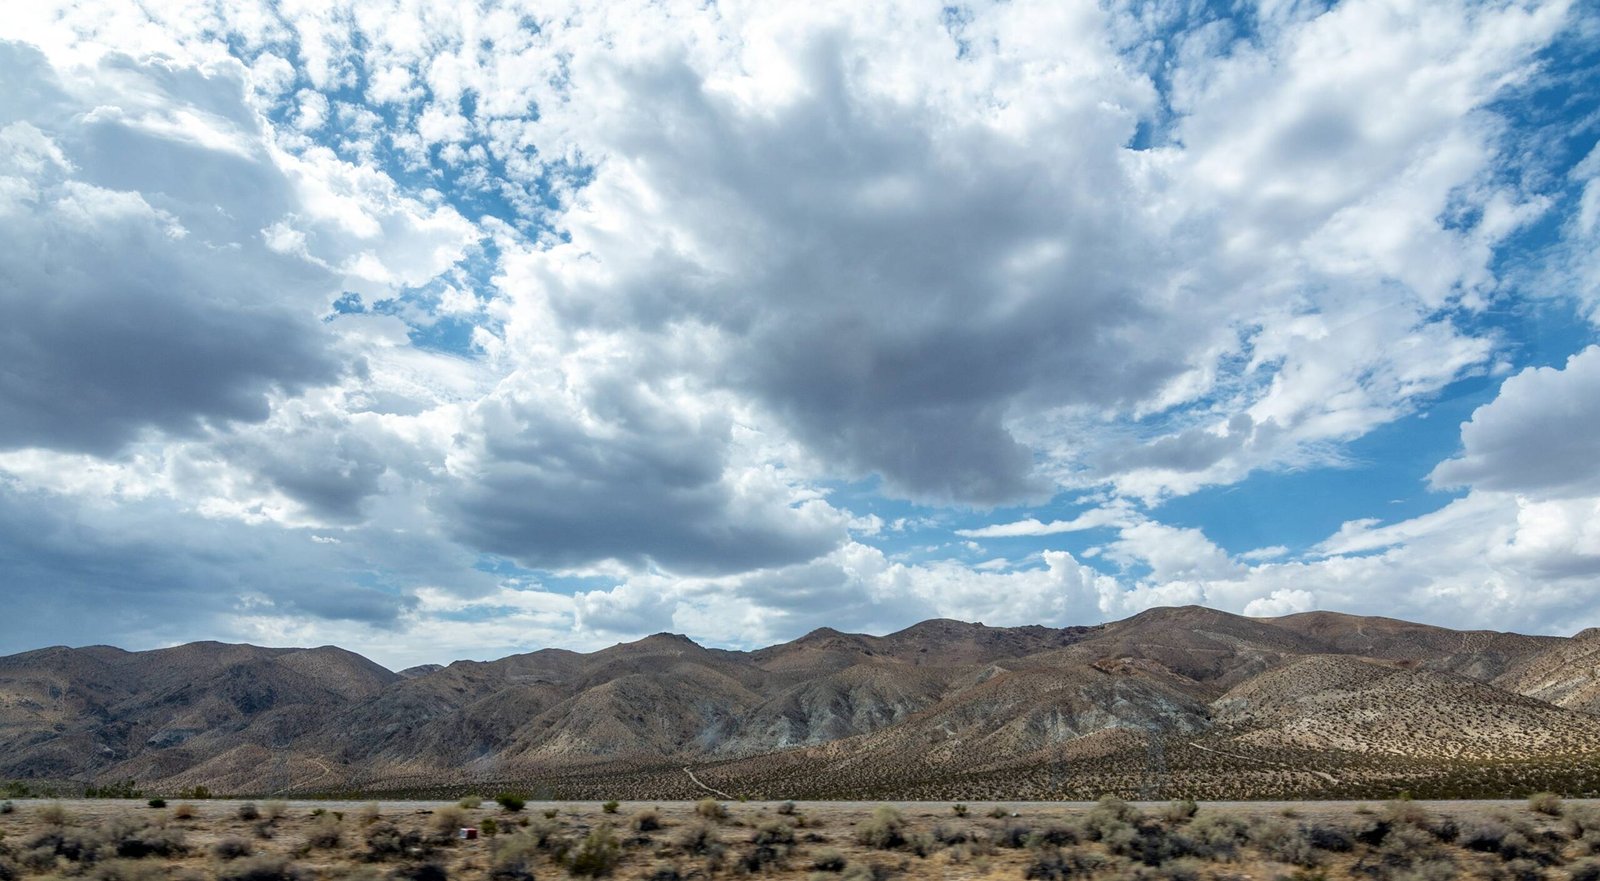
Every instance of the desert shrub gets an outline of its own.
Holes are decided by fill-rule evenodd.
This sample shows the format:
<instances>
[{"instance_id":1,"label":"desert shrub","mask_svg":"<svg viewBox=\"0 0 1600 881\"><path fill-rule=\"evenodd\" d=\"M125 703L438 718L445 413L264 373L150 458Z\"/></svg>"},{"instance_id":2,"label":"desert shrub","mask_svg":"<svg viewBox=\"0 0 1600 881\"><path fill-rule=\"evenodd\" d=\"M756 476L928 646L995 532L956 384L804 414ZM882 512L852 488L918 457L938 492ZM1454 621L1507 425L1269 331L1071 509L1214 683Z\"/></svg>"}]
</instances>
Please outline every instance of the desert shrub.
<instances>
[{"instance_id":1,"label":"desert shrub","mask_svg":"<svg viewBox=\"0 0 1600 881\"><path fill-rule=\"evenodd\" d=\"M1081 827L1085 838L1092 841L1104 841L1124 837L1131 828L1130 821L1136 814L1133 808L1125 802L1112 796L1103 796L1097 805L1085 814L1081 821Z\"/></svg>"},{"instance_id":2,"label":"desert shrub","mask_svg":"<svg viewBox=\"0 0 1600 881\"><path fill-rule=\"evenodd\" d=\"M1564 828L1569 837L1576 840L1582 837L1584 833L1591 831L1600 831L1600 807L1591 804L1578 803L1563 806L1563 815L1565 819Z\"/></svg>"},{"instance_id":3,"label":"desert shrub","mask_svg":"<svg viewBox=\"0 0 1600 881\"><path fill-rule=\"evenodd\" d=\"M1252 823L1249 829L1250 844L1272 860L1303 866L1316 866L1318 856L1301 828L1294 824L1281 819L1267 818Z\"/></svg>"},{"instance_id":4,"label":"desert shrub","mask_svg":"<svg viewBox=\"0 0 1600 881\"><path fill-rule=\"evenodd\" d=\"M534 881L534 869L540 848L534 837L522 834L516 834L497 839L492 846L489 873L490 881Z\"/></svg>"},{"instance_id":5,"label":"desert shrub","mask_svg":"<svg viewBox=\"0 0 1600 881\"><path fill-rule=\"evenodd\" d=\"M560 823L545 819L530 823L518 834L530 838L539 849L559 856L567 850L569 842Z\"/></svg>"},{"instance_id":6,"label":"desert shrub","mask_svg":"<svg viewBox=\"0 0 1600 881\"><path fill-rule=\"evenodd\" d=\"M1506 841L1516 831L1504 820L1497 817L1468 819L1461 827L1458 838L1458 844L1470 850L1488 853L1499 853Z\"/></svg>"},{"instance_id":7,"label":"desert shrub","mask_svg":"<svg viewBox=\"0 0 1600 881\"><path fill-rule=\"evenodd\" d=\"M342 841L342 825L336 817L324 814L315 821L307 838L307 845L314 849L328 849L340 847Z\"/></svg>"},{"instance_id":8,"label":"desert shrub","mask_svg":"<svg viewBox=\"0 0 1600 881\"><path fill-rule=\"evenodd\" d=\"M173 808L172 817L179 820L187 820L196 818L198 814L198 810L193 804L185 803L181 803Z\"/></svg>"},{"instance_id":9,"label":"desert shrub","mask_svg":"<svg viewBox=\"0 0 1600 881\"><path fill-rule=\"evenodd\" d=\"M1491 868L1488 873L1489 881L1544 881L1548 876L1545 868L1535 861L1526 859L1515 859Z\"/></svg>"},{"instance_id":10,"label":"desert shrub","mask_svg":"<svg viewBox=\"0 0 1600 881\"><path fill-rule=\"evenodd\" d=\"M237 818L243 821L254 821L260 819L261 815L259 807L253 802L244 802L238 808L236 812Z\"/></svg>"},{"instance_id":11,"label":"desert shrub","mask_svg":"<svg viewBox=\"0 0 1600 881\"><path fill-rule=\"evenodd\" d=\"M265 819L272 821L282 818L287 813L287 802L277 799L265 801L262 806L262 814Z\"/></svg>"},{"instance_id":12,"label":"desert shrub","mask_svg":"<svg viewBox=\"0 0 1600 881\"><path fill-rule=\"evenodd\" d=\"M735 863L738 870L746 874L753 874L767 871L768 869L782 864L787 853L787 849L779 846L760 844L756 844L745 849L738 857Z\"/></svg>"},{"instance_id":13,"label":"desert shrub","mask_svg":"<svg viewBox=\"0 0 1600 881\"><path fill-rule=\"evenodd\" d=\"M0 881L17 881L21 876L21 867L6 853L0 851Z\"/></svg>"},{"instance_id":14,"label":"desert shrub","mask_svg":"<svg viewBox=\"0 0 1600 881\"><path fill-rule=\"evenodd\" d=\"M1560 796L1552 792L1539 792L1528 797L1528 805L1531 811L1550 816L1561 816L1563 803Z\"/></svg>"},{"instance_id":15,"label":"desert shrub","mask_svg":"<svg viewBox=\"0 0 1600 881\"><path fill-rule=\"evenodd\" d=\"M164 881L167 877L166 865L147 861L124 859L115 859L96 865L89 876L93 881Z\"/></svg>"},{"instance_id":16,"label":"desert shrub","mask_svg":"<svg viewBox=\"0 0 1600 881\"><path fill-rule=\"evenodd\" d=\"M811 868L825 872L842 872L847 865L847 861L843 853L833 848L823 848L814 853L811 862ZM1595 880L1600 881L1600 876Z\"/></svg>"},{"instance_id":17,"label":"desert shrub","mask_svg":"<svg viewBox=\"0 0 1600 881\"><path fill-rule=\"evenodd\" d=\"M1248 837L1248 827L1244 822L1234 817L1214 812L1202 812L1186 828L1186 835L1196 853L1217 860L1231 860L1237 857L1239 847Z\"/></svg>"},{"instance_id":18,"label":"desert shrub","mask_svg":"<svg viewBox=\"0 0 1600 881\"><path fill-rule=\"evenodd\" d=\"M911 832L907 837L906 848L918 857L923 858L929 857L940 849L941 845L937 838L929 832L923 831Z\"/></svg>"},{"instance_id":19,"label":"desert shrub","mask_svg":"<svg viewBox=\"0 0 1600 881\"><path fill-rule=\"evenodd\" d=\"M1012 811L1004 806L997 805L988 812L988 816L993 819L1002 819L1011 816Z\"/></svg>"},{"instance_id":20,"label":"desert shrub","mask_svg":"<svg viewBox=\"0 0 1600 881\"><path fill-rule=\"evenodd\" d=\"M59 858L70 862L92 864L102 854L109 856L109 851L103 838L96 831L58 827L46 831L31 838L24 845L20 858L25 866L36 871L52 868Z\"/></svg>"},{"instance_id":21,"label":"desert shrub","mask_svg":"<svg viewBox=\"0 0 1600 881\"><path fill-rule=\"evenodd\" d=\"M785 801L776 808L776 812L781 815L795 815L797 808L796 803L792 801Z\"/></svg>"},{"instance_id":22,"label":"desert shrub","mask_svg":"<svg viewBox=\"0 0 1600 881\"><path fill-rule=\"evenodd\" d=\"M1057 881L1090 875L1104 867L1104 859L1087 851L1073 850L1066 851L1056 848L1047 848L1037 852L1024 870L1024 878L1042 881Z\"/></svg>"},{"instance_id":23,"label":"desert shrub","mask_svg":"<svg viewBox=\"0 0 1600 881\"><path fill-rule=\"evenodd\" d=\"M1395 799L1386 803L1380 816L1394 826L1407 825L1418 827L1423 827L1429 822L1429 815L1423 806L1407 799Z\"/></svg>"},{"instance_id":24,"label":"desert shrub","mask_svg":"<svg viewBox=\"0 0 1600 881\"><path fill-rule=\"evenodd\" d=\"M466 824L467 818L466 813L459 807L452 805L436 809L433 815L431 825L436 836L443 838L454 838L459 830Z\"/></svg>"},{"instance_id":25,"label":"desert shrub","mask_svg":"<svg viewBox=\"0 0 1600 881\"><path fill-rule=\"evenodd\" d=\"M212 849L212 853L218 860L229 861L250 856L253 851L251 843L246 839L236 836L227 836L216 842Z\"/></svg>"},{"instance_id":26,"label":"desert shrub","mask_svg":"<svg viewBox=\"0 0 1600 881\"><path fill-rule=\"evenodd\" d=\"M1439 816L1429 820L1424 827L1433 837L1442 842L1447 843L1453 842L1459 837L1460 827L1457 821L1447 816Z\"/></svg>"},{"instance_id":27,"label":"desert shrub","mask_svg":"<svg viewBox=\"0 0 1600 881\"><path fill-rule=\"evenodd\" d=\"M1343 853L1354 849L1355 840L1348 830L1341 826L1329 823L1310 823L1305 826L1303 831L1308 842L1314 849Z\"/></svg>"},{"instance_id":28,"label":"desert shrub","mask_svg":"<svg viewBox=\"0 0 1600 881\"><path fill-rule=\"evenodd\" d=\"M476 810L481 808L484 800L481 796L473 795L469 795L462 798L458 801L458 806L464 809L471 810Z\"/></svg>"},{"instance_id":29,"label":"desert shrub","mask_svg":"<svg viewBox=\"0 0 1600 881\"><path fill-rule=\"evenodd\" d=\"M721 855L723 848L716 826L706 822L700 822L685 826L677 840L677 846L686 853L703 856Z\"/></svg>"},{"instance_id":30,"label":"desert shrub","mask_svg":"<svg viewBox=\"0 0 1600 881\"><path fill-rule=\"evenodd\" d=\"M1176 824L1186 822L1194 817L1198 810L1198 805L1193 799L1184 799L1171 801L1161 812L1162 818L1170 823Z\"/></svg>"},{"instance_id":31,"label":"desert shrub","mask_svg":"<svg viewBox=\"0 0 1600 881\"><path fill-rule=\"evenodd\" d=\"M591 831L573 851L567 866L571 874L581 877L600 877L609 875L621 861L622 856L621 847L608 825L602 824Z\"/></svg>"},{"instance_id":32,"label":"desert shrub","mask_svg":"<svg viewBox=\"0 0 1600 881\"><path fill-rule=\"evenodd\" d=\"M426 845L420 833L414 830L402 830L390 822L377 822L368 827L365 837L367 848L365 858L370 861L378 861L401 857L422 855L426 850Z\"/></svg>"},{"instance_id":33,"label":"desert shrub","mask_svg":"<svg viewBox=\"0 0 1600 881\"><path fill-rule=\"evenodd\" d=\"M379 805L374 802L370 802L363 805L358 811L356 815L358 820L362 825L369 826L381 819L381 811Z\"/></svg>"},{"instance_id":34,"label":"desert shrub","mask_svg":"<svg viewBox=\"0 0 1600 881\"><path fill-rule=\"evenodd\" d=\"M160 824L148 825L136 825L126 821L115 821L104 827L108 842L119 858L138 859L154 856L171 858L184 854L188 850L183 832Z\"/></svg>"},{"instance_id":35,"label":"desert shrub","mask_svg":"<svg viewBox=\"0 0 1600 881\"><path fill-rule=\"evenodd\" d=\"M437 862L420 862L403 865L395 869L390 875L388 881L449 881L448 871L443 865Z\"/></svg>"},{"instance_id":36,"label":"desert shrub","mask_svg":"<svg viewBox=\"0 0 1600 881\"><path fill-rule=\"evenodd\" d=\"M951 807L953 813L958 817L967 817L969 810L967 805L963 803L954 803Z\"/></svg>"},{"instance_id":37,"label":"desert shrub","mask_svg":"<svg viewBox=\"0 0 1600 881\"><path fill-rule=\"evenodd\" d=\"M964 843L970 840L971 834L967 828L951 823L940 822L935 824L931 830L934 838L944 845L950 845Z\"/></svg>"},{"instance_id":38,"label":"desert shrub","mask_svg":"<svg viewBox=\"0 0 1600 881\"><path fill-rule=\"evenodd\" d=\"M775 819L761 823L752 837L752 842L758 845L793 845L795 841L795 832L792 825Z\"/></svg>"},{"instance_id":39,"label":"desert shrub","mask_svg":"<svg viewBox=\"0 0 1600 881\"><path fill-rule=\"evenodd\" d=\"M1019 848L1027 846L1028 842L1034 831L1031 824L1014 820L1007 822L997 830L995 841L1000 847Z\"/></svg>"},{"instance_id":40,"label":"desert shrub","mask_svg":"<svg viewBox=\"0 0 1600 881\"><path fill-rule=\"evenodd\" d=\"M1353 826L1351 831L1358 843L1375 847L1382 844L1387 838L1394 827L1389 821L1376 818L1370 815L1358 813L1359 821Z\"/></svg>"},{"instance_id":41,"label":"desert shrub","mask_svg":"<svg viewBox=\"0 0 1600 881\"><path fill-rule=\"evenodd\" d=\"M686 881L686 876L678 867L671 864L659 864L653 867L647 875L643 876L644 881Z\"/></svg>"},{"instance_id":42,"label":"desert shrub","mask_svg":"<svg viewBox=\"0 0 1600 881\"><path fill-rule=\"evenodd\" d=\"M58 802L44 805L38 808L36 816L43 823L54 826L64 826L71 822L72 818L63 805Z\"/></svg>"},{"instance_id":43,"label":"desert shrub","mask_svg":"<svg viewBox=\"0 0 1600 881\"><path fill-rule=\"evenodd\" d=\"M553 808L542 810L542 816L547 819L554 819L559 816L559 809Z\"/></svg>"},{"instance_id":44,"label":"desert shrub","mask_svg":"<svg viewBox=\"0 0 1600 881\"><path fill-rule=\"evenodd\" d=\"M11 814L15 812L15 804L10 800L6 800L0 803L0 815Z\"/></svg>"},{"instance_id":45,"label":"desert shrub","mask_svg":"<svg viewBox=\"0 0 1600 881\"><path fill-rule=\"evenodd\" d=\"M491 817L485 817L479 824L480 832L486 837L492 837L498 834L499 829L497 821Z\"/></svg>"},{"instance_id":46,"label":"desert shrub","mask_svg":"<svg viewBox=\"0 0 1600 881\"><path fill-rule=\"evenodd\" d=\"M1113 795L1106 794L1100 797L1097 801L1096 807L1091 811L1100 811L1111 815L1125 822L1132 822L1140 816L1136 808L1124 800Z\"/></svg>"},{"instance_id":47,"label":"desert shrub","mask_svg":"<svg viewBox=\"0 0 1600 881\"><path fill-rule=\"evenodd\" d=\"M890 870L886 867L875 864L862 862L848 863L839 877L839 881L886 881L891 875Z\"/></svg>"},{"instance_id":48,"label":"desert shrub","mask_svg":"<svg viewBox=\"0 0 1600 881\"><path fill-rule=\"evenodd\" d=\"M725 805L712 798L705 798L697 802L695 806L695 814L703 819L721 822L729 816L728 811Z\"/></svg>"},{"instance_id":49,"label":"desert shrub","mask_svg":"<svg viewBox=\"0 0 1600 881\"><path fill-rule=\"evenodd\" d=\"M306 876L283 856L264 856L235 861L217 870L216 881L301 881Z\"/></svg>"},{"instance_id":50,"label":"desert shrub","mask_svg":"<svg viewBox=\"0 0 1600 881\"><path fill-rule=\"evenodd\" d=\"M1458 867L1450 853L1442 849L1434 838L1424 830L1404 825L1393 830L1373 853L1374 863L1368 867L1369 873L1381 881L1392 879L1396 881L1452 881L1459 876Z\"/></svg>"},{"instance_id":51,"label":"desert shrub","mask_svg":"<svg viewBox=\"0 0 1600 881\"><path fill-rule=\"evenodd\" d=\"M631 827L635 832L642 833L662 829L662 822L658 811L652 808L639 811L632 815L630 822Z\"/></svg>"},{"instance_id":52,"label":"desert shrub","mask_svg":"<svg viewBox=\"0 0 1600 881\"><path fill-rule=\"evenodd\" d=\"M1570 877L1571 881L1600 881L1600 861L1593 859L1583 859L1572 864L1569 868Z\"/></svg>"},{"instance_id":53,"label":"desert shrub","mask_svg":"<svg viewBox=\"0 0 1600 881\"><path fill-rule=\"evenodd\" d=\"M1027 843L1028 847L1053 846L1068 846L1078 844L1080 837L1078 829L1072 825L1056 822L1047 824L1035 830L1028 838Z\"/></svg>"},{"instance_id":54,"label":"desert shrub","mask_svg":"<svg viewBox=\"0 0 1600 881\"><path fill-rule=\"evenodd\" d=\"M164 798L157 797L149 799L147 803L149 807L157 809L164 808L168 805Z\"/></svg>"},{"instance_id":55,"label":"desert shrub","mask_svg":"<svg viewBox=\"0 0 1600 881\"><path fill-rule=\"evenodd\" d=\"M863 846L879 849L895 849L905 844L905 822L899 812L892 807L885 805L877 808L871 818L861 823L857 828L855 836L857 842Z\"/></svg>"},{"instance_id":56,"label":"desert shrub","mask_svg":"<svg viewBox=\"0 0 1600 881\"><path fill-rule=\"evenodd\" d=\"M526 804L526 800L520 796L509 792L496 795L495 800L506 812L515 813L522 811Z\"/></svg>"}]
</instances>

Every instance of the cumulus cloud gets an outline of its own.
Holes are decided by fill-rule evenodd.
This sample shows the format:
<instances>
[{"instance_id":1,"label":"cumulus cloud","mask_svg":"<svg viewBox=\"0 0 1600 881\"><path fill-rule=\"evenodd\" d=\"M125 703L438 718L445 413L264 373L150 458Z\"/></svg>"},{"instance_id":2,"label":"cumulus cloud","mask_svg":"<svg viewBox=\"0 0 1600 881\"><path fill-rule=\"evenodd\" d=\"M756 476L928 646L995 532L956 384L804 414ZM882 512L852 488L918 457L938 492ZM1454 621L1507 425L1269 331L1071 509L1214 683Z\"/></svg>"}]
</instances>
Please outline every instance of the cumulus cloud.
<instances>
[{"instance_id":1,"label":"cumulus cloud","mask_svg":"<svg viewBox=\"0 0 1600 881\"><path fill-rule=\"evenodd\" d=\"M819 557L845 539L846 517L760 461L741 460L730 413L709 402L643 381L624 354L589 371L577 368L563 376L512 375L497 393L479 402L468 417L462 443L450 458L455 480L447 490L445 516L462 541L539 568L564 570L612 560L634 567L662 566L679 573L749 570Z\"/></svg>"},{"instance_id":2,"label":"cumulus cloud","mask_svg":"<svg viewBox=\"0 0 1600 881\"><path fill-rule=\"evenodd\" d=\"M1462 430L1460 453L1433 470L1432 485L1467 493L1421 518L1353 520L1314 548L1228 553L1201 529L1160 522L1162 500L1273 470L1354 467L1347 444L1423 409L1454 381L1515 364L1517 345L1493 326L1496 310L1533 294L1507 253L1536 222L1560 230L1540 278L1586 309L1594 298L1595 158L1541 176L1509 173L1529 142L1507 100L1539 82L1551 42L1592 22L1569 3L1341 3L1327 9L1268 5L1239 21L1085 2L999 4L949 14L913 4L711 7L692 2L395 9L385 0L138 7L84 1L15 9L0 56L9 90L0 112L0 451L7 533L32 609L47 615L53 581L86 598L102 573L128 568L122 610L156 596L218 631L265 640L356 638L408 659L403 633L429 631L458 651L526 639L575 646L667 628L743 645L828 626L885 630L936 614L1002 623L1078 623L1184 601L1267 615L1321 606L1546 629L1579 609L1594 568L1592 442L1600 353L1516 373ZM1031 516L944 532L953 516L1068 494L1098 505L1063 521ZM30 511L86 544L81 556L20 534ZM153 642L178 633L142 619L99 631ZM1074 557L1055 543L1090 529L1104 542Z\"/></svg>"},{"instance_id":3,"label":"cumulus cloud","mask_svg":"<svg viewBox=\"0 0 1600 881\"><path fill-rule=\"evenodd\" d=\"M183 186L167 186L181 174L193 181L230 180L228 187L259 192L259 203L270 212L288 185L263 157L238 152L247 135L204 107L220 91L240 92L240 84L115 60L100 70L117 88L82 98L70 95L39 52L13 43L0 44L0 67L26 97L0 110L0 139L8 145L0 168L9 184L0 213L0 233L8 240L0 264L0 445L112 452L147 429L192 435L208 424L263 420L270 392L334 380L340 365L326 352L311 298L317 293L316 276L272 253L243 231L197 216L217 213ZM116 111L123 88L143 102L162 102L163 115ZM149 197L130 180L148 170Z\"/></svg>"},{"instance_id":4,"label":"cumulus cloud","mask_svg":"<svg viewBox=\"0 0 1600 881\"><path fill-rule=\"evenodd\" d=\"M1429 479L1437 485L1452 487L1468 486L1479 490L1525 493L1547 498L1600 495L1600 387L1600 347L1592 346L1571 357L1563 368L1545 367L1529 368L1505 381L1496 400L1477 409L1461 430L1462 453L1436 466Z\"/></svg>"}]
</instances>

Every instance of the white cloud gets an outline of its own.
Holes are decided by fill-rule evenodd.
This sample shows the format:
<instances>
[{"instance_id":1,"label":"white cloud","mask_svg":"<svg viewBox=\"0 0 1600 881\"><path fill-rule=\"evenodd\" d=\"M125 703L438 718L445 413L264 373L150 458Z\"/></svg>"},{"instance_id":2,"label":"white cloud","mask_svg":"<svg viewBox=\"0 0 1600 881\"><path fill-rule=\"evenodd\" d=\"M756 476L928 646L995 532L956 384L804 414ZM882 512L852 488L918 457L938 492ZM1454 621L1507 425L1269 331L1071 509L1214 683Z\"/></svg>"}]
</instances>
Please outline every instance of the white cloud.
<instances>
[{"instance_id":1,"label":"white cloud","mask_svg":"<svg viewBox=\"0 0 1600 881\"><path fill-rule=\"evenodd\" d=\"M1600 390L1600 347L1592 346L1572 356L1563 368L1529 368L1504 381L1498 398L1476 410L1461 431L1463 453L1440 464L1429 477L1434 484L1447 487L1469 486L1481 490L1519 492L1551 497L1600 495Z\"/></svg>"}]
</instances>

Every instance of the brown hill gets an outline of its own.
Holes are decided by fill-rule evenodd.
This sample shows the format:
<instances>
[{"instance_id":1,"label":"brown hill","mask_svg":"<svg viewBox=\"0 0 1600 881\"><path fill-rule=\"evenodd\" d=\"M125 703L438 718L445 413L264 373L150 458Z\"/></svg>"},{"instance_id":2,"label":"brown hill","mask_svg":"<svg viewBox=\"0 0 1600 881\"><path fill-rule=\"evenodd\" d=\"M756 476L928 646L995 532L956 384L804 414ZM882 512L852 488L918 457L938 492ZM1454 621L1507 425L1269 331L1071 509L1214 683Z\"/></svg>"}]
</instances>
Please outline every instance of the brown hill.
<instances>
[{"instance_id":1,"label":"brown hill","mask_svg":"<svg viewBox=\"0 0 1600 881\"><path fill-rule=\"evenodd\" d=\"M1079 794L1358 795L1407 788L1493 787L1542 775L1578 786L1600 752L1600 698L1600 641L1460 630L1321 612L1267 620L1184 606L1155 609L1104 626L999 628L940 619L880 637L821 629L788 643L748 652L709 649L680 635L660 634L588 654L548 649L492 661L418 667L397 675L339 648L277 649L202 643L149 652L57 647L0 659L0 775L70 787L130 777L161 791L197 785L243 793L342 791L438 793L460 788L518 787L570 797L693 797L704 783L743 794L1022 798Z\"/></svg>"},{"instance_id":2,"label":"brown hill","mask_svg":"<svg viewBox=\"0 0 1600 881\"><path fill-rule=\"evenodd\" d=\"M1589 629L1568 640L1557 640L1537 654L1527 658L1517 668L1498 677L1495 684L1508 690L1562 707L1590 713L1600 713L1600 629Z\"/></svg>"}]
</instances>

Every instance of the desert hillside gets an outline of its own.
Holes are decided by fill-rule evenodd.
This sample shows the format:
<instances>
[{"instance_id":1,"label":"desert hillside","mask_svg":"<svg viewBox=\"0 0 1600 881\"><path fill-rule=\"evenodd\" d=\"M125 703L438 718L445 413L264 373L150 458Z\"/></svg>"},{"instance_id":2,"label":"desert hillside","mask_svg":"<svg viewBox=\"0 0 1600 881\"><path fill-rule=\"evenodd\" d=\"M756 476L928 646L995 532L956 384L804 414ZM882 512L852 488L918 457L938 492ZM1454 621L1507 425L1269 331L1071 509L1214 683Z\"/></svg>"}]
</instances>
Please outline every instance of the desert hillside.
<instances>
[{"instance_id":1,"label":"desert hillside","mask_svg":"<svg viewBox=\"0 0 1600 881\"><path fill-rule=\"evenodd\" d=\"M821 629L791 642L746 653L705 648L680 635L662 634L588 654L548 649L492 661L429 665L395 673L338 648L284 649L201 643L148 652L56 647L0 658L0 778L64 793L130 779L148 791L208 790L242 794L446 794L459 789L508 788L546 797L693 798L710 790L756 798L1072 798L1112 792L1148 798L1379 797L1405 790L1421 795L1518 795L1539 788L1582 794L1600 789L1600 641L1587 632L1571 639L1476 632L1322 612L1267 619L1187 607L1156 609L1092 628L996 627L935 619L883 637Z\"/></svg>"}]
</instances>

